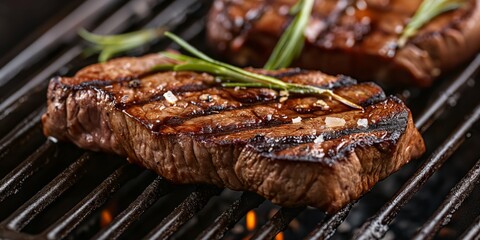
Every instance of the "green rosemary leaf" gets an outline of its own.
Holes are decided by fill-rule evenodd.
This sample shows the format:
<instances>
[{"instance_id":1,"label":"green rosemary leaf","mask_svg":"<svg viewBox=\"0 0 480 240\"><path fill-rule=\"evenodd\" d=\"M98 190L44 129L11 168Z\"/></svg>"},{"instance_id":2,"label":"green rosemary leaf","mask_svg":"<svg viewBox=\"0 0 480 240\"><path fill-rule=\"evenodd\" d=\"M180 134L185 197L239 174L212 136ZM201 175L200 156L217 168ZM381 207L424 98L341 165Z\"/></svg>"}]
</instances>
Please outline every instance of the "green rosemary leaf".
<instances>
[{"instance_id":1,"label":"green rosemary leaf","mask_svg":"<svg viewBox=\"0 0 480 240\"><path fill-rule=\"evenodd\" d=\"M127 33L123 34L113 35L104 35L94 34L89 32L84 29L80 29L78 33L81 37L90 42L96 45L105 46L113 45L117 45L140 41L146 39L163 34L164 30L158 29L146 29Z\"/></svg>"},{"instance_id":2,"label":"green rosemary leaf","mask_svg":"<svg viewBox=\"0 0 480 240\"><path fill-rule=\"evenodd\" d=\"M181 38L172 33L167 31L164 35L168 37L175 42L181 47L193 55L208 62L215 62L215 60L211 58L194 47Z\"/></svg>"},{"instance_id":3,"label":"green rosemary leaf","mask_svg":"<svg viewBox=\"0 0 480 240\"><path fill-rule=\"evenodd\" d=\"M295 15L299 13L302 7L303 1L304 0L300 0L298 1L290 8L289 13L291 15Z\"/></svg>"},{"instance_id":4,"label":"green rosemary leaf","mask_svg":"<svg viewBox=\"0 0 480 240\"><path fill-rule=\"evenodd\" d=\"M275 89L275 86L259 83L251 83L233 82L222 83L223 88L224 87L233 88L237 87L244 88L270 88ZM283 88L279 88L282 89L283 91Z\"/></svg>"},{"instance_id":5,"label":"green rosemary leaf","mask_svg":"<svg viewBox=\"0 0 480 240\"><path fill-rule=\"evenodd\" d=\"M345 105L350 106L348 107L359 109L363 109L362 107L338 95L333 92L332 90L324 89L318 87L306 85L294 84L289 84L292 86L287 90L290 92L300 94L313 94L320 95L329 96Z\"/></svg>"},{"instance_id":6,"label":"green rosemary leaf","mask_svg":"<svg viewBox=\"0 0 480 240\"><path fill-rule=\"evenodd\" d=\"M165 36L171 39L187 51L193 55L198 57L198 60L202 60L226 69L230 70L228 74L234 75L234 74L242 77L243 78L248 78L248 81L255 81L270 84L278 85L282 86L286 89L287 84L280 80L270 77L246 71L246 70L221 62L215 60L207 56L194 47L189 44L185 41L172 33L166 31Z\"/></svg>"},{"instance_id":7,"label":"green rosemary leaf","mask_svg":"<svg viewBox=\"0 0 480 240\"><path fill-rule=\"evenodd\" d=\"M185 62L191 62L196 61L196 58L194 58L181 54L173 52L167 51L162 51L164 52L160 52L159 54L176 61Z\"/></svg>"},{"instance_id":8,"label":"green rosemary leaf","mask_svg":"<svg viewBox=\"0 0 480 240\"><path fill-rule=\"evenodd\" d=\"M458 8L462 6L466 1L464 0L424 0L417 10L412 18L403 31L400 37L397 42L398 47L403 47L411 37L413 37L425 24L429 22L436 17L444 13Z\"/></svg>"},{"instance_id":9,"label":"green rosemary leaf","mask_svg":"<svg viewBox=\"0 0 480 240\"><path fill-rule=\"evenodd\" d=\"M158 65L155 65L151 70L152 72L167 71L173 71L176 65L177 64L162 64Z\"/></svg>"},{"instance_id":10,"label":"green rosemary leaf","mask_svg":"<svg viewBox=\"0 0 480 240\"><path fill-rule=\"evenodd\" d=\"M266 69L273 70L283 68L290 66L291 62L300 55L303 48L305 39L304 32L311 14L314 4L314 0L300 0L297 4L292 7L291 12L296 14L295 18L282 35L274 49L270 57L264 67Z\"/></svg>"},{"instance_id":11,"label":"green rosemary leaf","mask_svg":"<svg viewBox=\"0 0 480 240\"><path fill-rule=\"evenodd\" d=\"M103 62L109 59L113 56L120 53L134 49L156 39L160 38L166 30L163 28L159 28L157 29L146 29L128 33L116 35L102 35L94 34L89 32L84 29L80 29L78 33L81 37L93 45L89 50L92 52L100 52L99 59L100 62Z\"/></svg>"},{"instance_id":12,"label":"green rosemary leaf","mask_svg":"<svg viewBox=\"0 0 480 240\"><path fill-rule=\"evenodd\" d=\"M209 73L218 77L221 80L230 82L224 82L222 86L227 87L263 87L287 91L291 93L302 94L307 94L329 96L338 101L350 107L358 109L364 109L360 106L351 102L344 98L335 94L333 91L317 87L306 85L287 83L275 78L259 74L253 73L237 67L212 59L195 48L182 39L172 33L166 32L166 36L170 38L195 57L190 57L182 54L170 52L161 52L162 55L179 63L172 65L168 64L158 66L151 70L161 70L163 69L175 71L192 71Z\"/></svg>"},{"instance_id":13,"label":"green rosemary leaf","mask_svg":"<svg viewBox=\"0 0 480 240\"><path fill-rule=\"evenodd\" d=\"M114 56L118 54L135 48L139 46L140 45L132 44L124 44L126 45L112 46L103 48L100 52L99 59L98 57L99 62L104 62L108 60Z\"/></svg>"},{"instance_id":14,"label":"green rosemary leaf","mask_svg":"<svg viewBox=\"0 0 480 240\"><path fill-rule=\"evenodd\" d=\"M216 66L211 64L207 62L203 63L186 63L180 64L174 67L174 71L192 71L209 73L213 75L226 75L226 71L224 69L216 67Z\"/></svg>"}]
</instances>

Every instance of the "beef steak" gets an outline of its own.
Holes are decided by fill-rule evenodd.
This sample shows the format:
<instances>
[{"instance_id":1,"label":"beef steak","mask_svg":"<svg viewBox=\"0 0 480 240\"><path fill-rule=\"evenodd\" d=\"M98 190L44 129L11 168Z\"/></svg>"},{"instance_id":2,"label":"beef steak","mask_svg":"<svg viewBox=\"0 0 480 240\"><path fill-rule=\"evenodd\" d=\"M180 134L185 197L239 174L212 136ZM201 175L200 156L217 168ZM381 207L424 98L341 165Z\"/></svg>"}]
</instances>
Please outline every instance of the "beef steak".
<instances>
[{"instance_id":1,"label":"beef steak","mask_svg":"<svg viewBox=\"0 0 480 240\"><path fill-rule=\"evenodd\" d=\"M333 212L365 193L378 181L386 177L412 159L420 156L424 151L423 139L414 126L409 109L396 97L386 97L382 89L372 83L357 83L353 79L343 76L333 77L320 72L291 69L272 71L248 69L258 73L271 75L284 81L315 85L331 89L336 93L364 107L363 111L350 108L334 100L312 96L291 96L285 101L276 90L259 88L241 89L221 88L211 75L192 72L167 72L149 73L151 68L166 61L162 56L156 54L137 58L122 58L84 68L73 77L56 77L51 80L48 91L48 109L42 118L45 135L72 142L85 149L115 153L127 157L129 161L143 166L176 183L207 183L239 190L253 191L278 204L286 206L310 205ZM164 95L169 92L174 94L176 101Z\"/></svg>"},{"instance_id":2,"label":"beef steak","mask_svg":"<svg viewBox=\"0 0 480 240\"><path fill-rule=\"evenodd\" d=\"M440 15L424 26L405 46L398 49L396 43L403 29L416 11L422 0L316 0L312 16L305 32L306 42L303 53L294 65L309 69L318 69L329 74L345 74L361 80L376 81L397 86L402 85L429 86L438 75L453 68L466 61L480 50L480 0L467 0L465 7ZM226 0L215 0L208 19L207 32L212 48L238 65L261 66L266 62L280 36L293 18L288 14L290 7L298 0L273 0L269 1L247 0L236 1Z\"/></svg>"}]
</instances>

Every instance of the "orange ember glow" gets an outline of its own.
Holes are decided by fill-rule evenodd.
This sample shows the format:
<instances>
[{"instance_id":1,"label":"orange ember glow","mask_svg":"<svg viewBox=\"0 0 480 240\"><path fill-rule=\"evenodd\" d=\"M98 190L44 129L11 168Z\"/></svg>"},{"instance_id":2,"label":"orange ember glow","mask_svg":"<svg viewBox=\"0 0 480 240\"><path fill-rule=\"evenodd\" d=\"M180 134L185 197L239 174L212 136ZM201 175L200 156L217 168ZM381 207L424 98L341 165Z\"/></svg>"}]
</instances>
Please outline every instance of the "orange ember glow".
<instances>
[{"instance_id":1,"label":"orange ember glow","mask_svg":"<svg viewBox=\"0 0 480 240\"><path fill-rule=\"evenodd\" d=\"M247 230L251 231L255 229L257 224L257 222L256 213L252 210L248 212L246 216L246 226Z\"/></svg>"},{"instance_id":2,"label":"orange ember glow","mask_svg":"<svg viewBox=\"0 0 480 240\"><path fill-rule=\"evenodd\" d=\"M109 210L106 209L102 211L101 214L100 224L101 228L105 227L111 223L113 218L112 219L112 215L109 211Z\"/></svg>"},{"instance_id":3,"label":"orange ember glow","mask_svg":"<svg viewBox=\"0 0 480 240\"><path fill-rule=\"evenodd\" d=\"M275 238L275 240L284 240L284 236L283 232L281 232L277 234Z\"/></svg>"}]
</instances>

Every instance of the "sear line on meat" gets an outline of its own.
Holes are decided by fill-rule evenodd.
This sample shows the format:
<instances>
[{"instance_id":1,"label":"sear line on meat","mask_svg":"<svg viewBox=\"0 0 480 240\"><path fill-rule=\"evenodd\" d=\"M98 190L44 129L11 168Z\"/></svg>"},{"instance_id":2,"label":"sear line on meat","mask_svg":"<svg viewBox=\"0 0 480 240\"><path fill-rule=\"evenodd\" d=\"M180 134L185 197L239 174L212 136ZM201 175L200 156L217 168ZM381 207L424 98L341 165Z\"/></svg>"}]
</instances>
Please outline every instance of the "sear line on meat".
<instances>
[{"instance_id":1,"label":"sear line on meat","mask_svg":"<svg viewBox=\"0 0 480 240\"><path fill-rule=\"evenodd\" d=\"M316 0L311 18L304 33L306 39L304 50L300 58L293 64L306 69L317 69L329 74L345 74L363 81L374 81L392 86L401 86L410 85L424 87L430 86L435 78L467 61L480 50L480 0L466 0L465 6L438 16L424 26L404 47L398 48L397 42L403 30L423 0ZM238 65L261 66L266 62L279 38L293 18L288 11L297 0L272 0L268 1L248 0L233 1L227 0L214 0L207 24L207 37L212 49Z\"/></svg>"},{"instance_id":2,"label":"sear line on meat","mask_svg":"<svg viewBox=\"0 0 480 240\"><path fill-rule=\"evenodd\" d=\"M206 183L238 190L253 191L277 204L288 206L309 205L333 212L370 190L376 182L390 175L412 159L417 158L425 151L423 139L415 127L409 109L398 98L386 96L381 88L372 83L358 83L349 77L341 76L333 77L320 72L291 69L272 71L253 69L247 70L273 76L285 81L318 86L333 89L335 93L363 106L365 111L350 108L332 99L316 96L301 96L291 95L283 102L278 101L282 97L276 90L261 88L222 88L210 74L190 72L167 72L149 73L154 65L168 62L162 56L154 54L138 58L122 58L84 68L73 77L55 77L50 82L48 92L48 108L42 119L45 135L72 142L82 148L113 153L127 157L130 162L143 166L176 183ZM171 93L176 101L164 98Z\"/></svg>"}]
</instances>

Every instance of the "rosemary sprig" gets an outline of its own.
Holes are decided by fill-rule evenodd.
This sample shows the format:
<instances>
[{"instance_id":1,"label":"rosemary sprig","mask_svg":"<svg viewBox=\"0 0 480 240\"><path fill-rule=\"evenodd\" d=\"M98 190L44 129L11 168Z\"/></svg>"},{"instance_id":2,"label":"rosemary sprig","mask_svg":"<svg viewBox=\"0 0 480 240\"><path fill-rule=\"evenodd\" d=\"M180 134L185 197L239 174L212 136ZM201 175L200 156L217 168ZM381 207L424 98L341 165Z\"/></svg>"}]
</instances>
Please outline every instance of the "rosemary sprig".
<instances>
[{"instance_id":1,"label":"rosemary sprig","mask_svg":"<svg viewBox=\"0 0 480 240\"><path fill-rule=\"evenodd\" d=\"M122 52L134 49L156 39L162 37L165 30L164 28L158 28L156 29L146 29L128 33L116 35L100 35L94 34L89 32L84 29L79 30L78 34L93 45L90 49L88 49L90 53L100 52L98 59L99 62L105 62L113 56Z\"/></svg>"},{"instance_id":2,"label":"rosemary sprig","mask_svg":"<svg viewBox=\"0 0 480 240\"><path fill-rule=\"evenodd\" d=\"M165 32L165 36L171 39L195 57L192 57L181 54L169 52L163 52L159 53L166 57L179 62L178 64L168 64L155 66L153 71L196 71L209 73L220 77L219 79L223 80L227 79L232 82L223 83L222 86L227 87L262 87L276 89L286 91L290 93L301 94L308 94L328 96L350 107L358 109L363 109L362 107L336 94L331 90L307 85L287 83L272 77L254 73L245 70L213 59L209 57L192 46L182 39L170 32Z\"/></svg>"},{"instance_id":3,"label":"rosemary sprig","mask_svg":"<svg viewBox=\"0 0 480 240\"><path fill-rule=\"evenodd\" d=\"M412 18L403 31L397 43L398 47L404 47L408 40L416 34L420 28L433 19L441 14L458 8L462 6L466 1L464 0L424 0L417 10Z\"/></svg>"},{"instance_id":4,"label":"rosemary sprig","mask_svg":"<svg viewBox=\"0 0 480 240\"><path fill-rule=\"evenodd\" d=\"M288 67L294 59L300 55L305 41L304 32L308 22L315 0L299 0L290 10L290 14L295 16L292 22L282 35L264 68L271 70ZM166 28L159 28L157 29L148 29L116 35L99 35L88 32L84 29L80 29L78 33L84 39L92 44L92 47L84 51L89 54L101 52L98 58L99 62L104 62L117 54L136 48L156 39L161 38Z\"/></svg>"},{"instance_id":5,"label":"rosemary sprig","mask_svg":"<svg viewBox=\"0 0 480 240\"><path fill-rule=\"evenodd\" d=\"M290 14L296 15L294 19L282 35L278 42L264 67L266 69L273 70L283 68L290 66L291 62L300 55L303 48L305 39L304 32L311 14L314 4L314 0L299 0L291 9Z\"/></svg>"}]
</instances>

